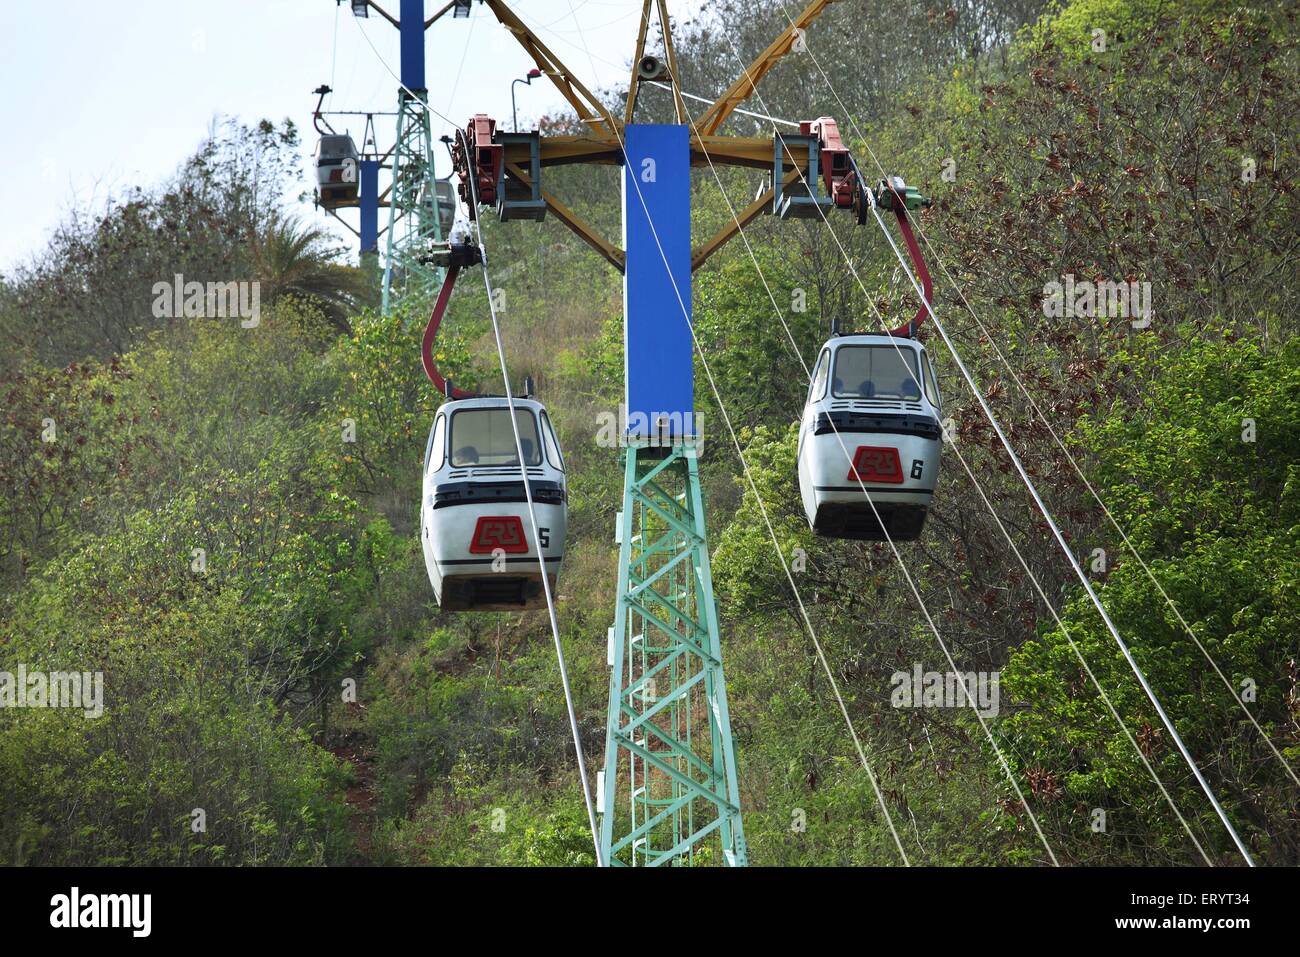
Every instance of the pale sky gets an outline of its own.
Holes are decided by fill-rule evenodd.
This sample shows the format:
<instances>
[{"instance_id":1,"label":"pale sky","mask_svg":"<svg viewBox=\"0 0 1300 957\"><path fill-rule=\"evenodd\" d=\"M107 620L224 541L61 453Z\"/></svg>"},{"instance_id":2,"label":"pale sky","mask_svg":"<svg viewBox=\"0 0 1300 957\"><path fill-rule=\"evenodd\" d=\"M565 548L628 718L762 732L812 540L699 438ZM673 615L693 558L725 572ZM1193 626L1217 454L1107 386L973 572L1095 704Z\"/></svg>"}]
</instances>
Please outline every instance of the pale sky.
<instances>
[{"instance_id":1,"label":"pale sky","mask_svg":"<svg viewBox=\"0 0 1300 957\"><path fill-rule=\"evenodd\" d=\"M399 72L398 31L373 12L368 20L355 20L347 3L317 0L4 0L4 28L0 33L0 121L13 161L0 184L6 223L0 234L0 274L38 250L70 205L101 202L137 183L149 188L172 173L200 142L215 113L229 114L246 121L291 117L301 130L304 171L316 142L311 120L314 88L326 82L337 91L325 101L328 109L393 111L398 85L361 36L362 29L394 72ZM487 9L475 3L470 20L444 17L425 32L430 105L458 121L484 111L509 127L511 78L523 76L534 64ZM641 0L513 0L511 7L590 88L625 84L638 22ZM563 108L564 101L548 81L516 87L520 121ZM331 122L342 132L346 126L360 145L364 117L341 117ZM700 0L669 0L672 16L689 20ZM391 145L391 120L376 117L381 150ZM441 8L445 0L425 0L426 17ZM378 0L384 9L396 16L399 0ZM445 150L437 154L439 176L447 173ZM434 139L449 129L435 117ZM303 213L333 222L307 205Z\"/></svg>"}]
</instances>

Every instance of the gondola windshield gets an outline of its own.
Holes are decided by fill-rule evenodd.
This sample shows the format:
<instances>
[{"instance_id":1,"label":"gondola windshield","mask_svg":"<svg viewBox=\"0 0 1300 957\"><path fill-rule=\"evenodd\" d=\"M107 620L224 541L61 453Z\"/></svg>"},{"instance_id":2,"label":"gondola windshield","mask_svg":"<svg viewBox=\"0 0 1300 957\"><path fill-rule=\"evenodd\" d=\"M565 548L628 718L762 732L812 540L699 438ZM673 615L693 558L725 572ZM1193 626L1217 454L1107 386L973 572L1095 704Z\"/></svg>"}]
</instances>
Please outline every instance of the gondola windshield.
<instances>
[{"instance_id":1,"label":"gondola windshield","mask_svg":"<svg viewBox=\"0 0 1300 957\"><path fill-rule=\"evenodd\" d=\"M912 400L920 399L921 374L918 369L916 352L891 345L874 346L844 346L836 351L833 392L838 398L878 398Z\"/></svg>"},{"instance_id":2,"label":"gondola windshield","mask_svg":"<svg viewBox=\"0 0 1300 957\"><path fill-rule=\"evenodd\" d=\"M508 409L504 408L458 410L452 418L452 466L458 468L480 466L519 466L518 457ZM537 466L541 464L541 448L536 420L532 411L517 408L515 414L526 466Z\"/></svg>"}]
</instances>

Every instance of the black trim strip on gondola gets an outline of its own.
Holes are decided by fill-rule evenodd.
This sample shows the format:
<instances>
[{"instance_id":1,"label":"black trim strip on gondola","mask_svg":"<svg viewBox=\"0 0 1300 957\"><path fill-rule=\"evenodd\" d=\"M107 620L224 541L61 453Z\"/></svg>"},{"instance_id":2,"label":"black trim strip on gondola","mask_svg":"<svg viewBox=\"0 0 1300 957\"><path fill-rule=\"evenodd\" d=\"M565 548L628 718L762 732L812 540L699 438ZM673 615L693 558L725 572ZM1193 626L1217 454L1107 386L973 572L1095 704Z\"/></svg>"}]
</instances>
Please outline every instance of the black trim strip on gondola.
<instances>
[{"instance_id":1,"label":"black trim strip on gondola","mask_svg":"<svg viewBox=\"0 0 1300 957\"><path fill-rule=\"evenodd\" d=\"M867 489L868 493L887 494L921 494L934 495L934 489L886 488L867 483ZM864 489L858 485L850 486L815 486L815 490L819 492L860 492Z\"/></svg>"},{"instance_id":2,"label":"black trim strip on gondola","mask_svg":"<svg viewBox=\"0 0 1300 957\"><path fill-rule=\"evenodd\" d=\"M523 482L467 482L442 483L433 489L433 508L474 504L521 503L528 501ZM552 481L530 480L534 503L546 505L560 505L565 503L565 490L561 483Z\"/></svg>"},{"instance_id":3,"label":"black trim strip on gondola","mask_svg":"<svg viewBox=\"0 0 1300 957\"><path fill-rule=\"evenodd\" d=\"M491 564L499 560L494 558L485 558L483 559L443 560L437 562L438 566L457 565L468 565ZM504 558L503 560L507 565L513 563L536 563L537 559L533 557L524 557L520 558ZM543 560L547 563L554 563L562 561L562 556L557 557L547 557Z\"/></svg>"},{"instance_id":4,"label":"black trim strip on gondola","mask_svg":"<svg viewBox=\"0 0 1300 957\"><path fill-rule=\"evenodd\" d=\"M912 435L931 440L941 439L942 433L940 423L932 417L924 415L891 415L838 410L818 413L814 426L814 434L819 435L831 433L874 433Z\"/></svg>"}]
</instances>

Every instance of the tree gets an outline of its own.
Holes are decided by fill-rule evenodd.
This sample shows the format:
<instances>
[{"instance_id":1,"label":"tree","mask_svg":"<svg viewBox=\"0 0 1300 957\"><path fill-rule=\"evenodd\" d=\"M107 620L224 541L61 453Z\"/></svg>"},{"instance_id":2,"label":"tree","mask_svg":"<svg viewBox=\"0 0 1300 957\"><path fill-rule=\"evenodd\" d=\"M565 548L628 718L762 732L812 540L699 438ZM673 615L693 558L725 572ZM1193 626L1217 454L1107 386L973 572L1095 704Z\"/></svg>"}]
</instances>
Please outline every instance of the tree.
<instances>
[{"instance_id":1,"label":"tree","mask_svg":"<svg viewBox=\"0 0 1300 957\"><path fill-rule=\"evenodd\" d=\"M1300 655L1300 354L1300 342L1293 340L1271 353L1243 341L1196 344L1180 355L1154 348L1121 358L1118 364L1147 384L1147 398L1135 405L1120 404L1082 425L1082 443L1098 458L1097 489L1150 567L1159 589L1115 534L1106 542L1111 571L1099 595L1187 745L1256 855L1265 863L1294 862L1300 850L1295 784L1244 712L1250 714L1294 769L1300 756L1300 709L1295 662ZM1232 860L1232 846L1089 601L1080 595L1063 612L1064 629L1048 629L1014 653L1002 676L1014 712L1003 724L1029 782L1053 780L1045 810L1078 860L1099 861L1130 854L1145 862L1201 861L1128 740L1120 734L1068 643L1072 637L1194 831L1216 862ZM1159 591L1168 594L1225 678L1227 688ZM1093 808L1107 809L1112 826L1099 834L1088 826ZM1257 434L1242 427L1245 418L1255 421Z\"/></svg>"},{"instance_id":2,"label":"tree","mask_svg":"<svg viewBox=\"0 0 1300 957\"><path fill-rule=\"evenodd\" d=\"M315 303L334 327L344 335L352 333L348 317L374 300L374 284L362 269L345 265L338 261L339 251L331 247L327 234L319 227L305 225L295 217L274 212L249 242L249 256L254 274L262 285L262 297L266 303L273 304L282 297L293 296Z\"/></svg>"}]
</instances>

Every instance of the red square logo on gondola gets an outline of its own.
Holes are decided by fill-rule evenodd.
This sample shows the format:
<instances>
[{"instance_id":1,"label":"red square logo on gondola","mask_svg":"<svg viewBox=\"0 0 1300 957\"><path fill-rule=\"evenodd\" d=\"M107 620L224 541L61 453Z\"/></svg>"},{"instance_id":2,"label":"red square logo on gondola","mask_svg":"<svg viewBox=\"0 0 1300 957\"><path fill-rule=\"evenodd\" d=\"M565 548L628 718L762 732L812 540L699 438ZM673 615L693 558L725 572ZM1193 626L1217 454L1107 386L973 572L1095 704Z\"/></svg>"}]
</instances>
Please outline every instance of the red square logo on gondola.
<instances>
[{"instance_id":1,"label":"red square logo on gondola","mask_svg":"<svg viewBox=\"0 0 1300 957\"><path fill-rule=\"evenodd\" d=\"M529 549L521 519L513 516L494 517L484 516L478 519L469 549L470 553L475 554L493 553L498 548L508 554L528 553Z\"/></svg>"},{"instance_id":2,"label":"red square logo on gondola","mask_svg":"<svg viewBox=\"0 0 1300 957\"><path fill-rule=\"evenodd\" d=\"M897 449L889 447L881 447L859 446L856 451L848 476L848 481L857 481L878 483L901 484L904 479Z\"/></svg>"}]
</instances>

